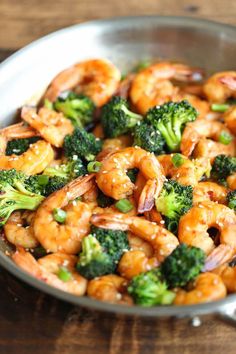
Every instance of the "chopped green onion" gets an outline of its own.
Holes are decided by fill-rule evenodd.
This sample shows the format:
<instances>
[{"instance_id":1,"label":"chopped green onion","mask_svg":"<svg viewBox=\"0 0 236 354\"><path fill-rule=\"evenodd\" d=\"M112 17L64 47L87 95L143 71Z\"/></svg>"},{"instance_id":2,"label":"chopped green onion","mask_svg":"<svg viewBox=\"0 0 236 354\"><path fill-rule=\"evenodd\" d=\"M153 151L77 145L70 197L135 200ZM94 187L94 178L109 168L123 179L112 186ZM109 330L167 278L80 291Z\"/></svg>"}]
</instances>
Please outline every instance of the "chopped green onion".
<instances>
[{"instance_id":1,"label":"chopped green onion","mask_svg":"<svg viewBox=\"0 0 236 354\"><path fill-rule=\"evenodd\" d=\"M230 106L228 105L230 104L215 104L217 103L211 105L211 110L215 112L218 112L223 113L228 110Z\"/></svg>"},{"instance_id":2,"label":"chopped green onion","mask_svg":"<svg viewBox=\"0 0 236 354\"><path fill-rule=\"evenodd\" d=\"M133 206L131 202L127 199L122 199L120 200L115 203L115 207L120 211L124 213L126 213L132 210L133 208Z\"/></svg>"},{"instance_id":3,"label":"chopped green onion","mask_svg":"<svg viewBox=\"0 0 236 354\"><path fill-rule=\"evenodd\" d=\"M181 154L177 153L173 155L171 161L172 159L172 162L175 167L179 167L183 164L185 160Z\"/></svg>"},{"instance_id":4,"label":"chopped green onion","mask_svg":"<svg viewBox=\"0 0 236 354\"><path fill-rule=\"evenodd\" d=\"M98 161L92 161L88 163L87 168L88 172L91 173L95 172L99 172L100 169L102 165L102 163Z\"/></svg>"},{"instance_id":5,"label":"chopped green onion","mask_svg":"<svg viewBox=\"0 0 236 354\"><path fill-rule=\"evenodd\" d=\"M38 181L39 185L43 186L47 185L47 184L49 180L49 176L47 175L39 175L38 177Z\"/></svg>"},{"instance_id":6,"label":"chopped green onion","mask_svg":"<svg viewBox=\"0 0 236 354\"><path fill-rule=\"evenodd\" d=\"M232 141L232 137L231 134L227 133L229 132L223 131L220 134L219 138L219 142L225 145L227 145Z\"/></svg>"},{"instance_id":7,"label":"chopped green onion","mask_svg":"<svg viewBox=\"0 0 236 354\"><path fill-rule=\"evenodd\" d=\"M44 107L48 108L49 109L53 109L53 103L47 99L45 99L44 102Z\"/></svg>"},{"instance_id":8,"label":"chopped green onion","mask_svg":"<svg viewBox=\"0 0 236 354\"><path fill-rule=\"evenodd\" d=\"M70 281L72 277L71 272L67 271L69 270L64 267L60 267L58 274L59 279L60 279L65 282L69 281L69 279Z\"/></svg>"},{"instance_id":9,"label":"chopped green onion","mask_svg":"<svg viewBox=\"0 0 236 354\"><path fill-rule=\"evenodd\" d=\"M63 210L59 208L55 208L53 211L53 216L54 220L60 223L64 223L66 219L67 213Z\"/></svg>"}]
</instances>

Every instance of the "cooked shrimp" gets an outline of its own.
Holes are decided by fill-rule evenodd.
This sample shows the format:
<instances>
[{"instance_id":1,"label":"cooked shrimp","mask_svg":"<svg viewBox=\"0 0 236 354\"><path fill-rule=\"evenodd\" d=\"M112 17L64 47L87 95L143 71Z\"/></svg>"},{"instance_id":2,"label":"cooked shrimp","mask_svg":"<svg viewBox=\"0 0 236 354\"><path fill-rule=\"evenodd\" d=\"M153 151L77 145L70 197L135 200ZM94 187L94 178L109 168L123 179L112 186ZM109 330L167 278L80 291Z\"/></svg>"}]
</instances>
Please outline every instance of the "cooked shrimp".
<instances>
[{"instance_id":1,"label":"cooked shrimp","mask_svg":"<svg viewBox=\"0 0 236 354\"><path fill-rule=\"evenodd\" d=\"M162 188L164 180L163 170L161 166L154 155L138 147L130 147L115 153L103 160L100 171L96 175L96 180L99 187L103 192L105 194L118 200L126 197L132 194L135 187L133 183L130 180L126 173L128 169L139 168L139 169L147 180L140 197L138 205L138 212L142 213L145 211L151 210L154 204L154 199L160 192Z\"/></svg>"},{"instance_id":2,"label":"cooked shrimp","mask_svg":"<svg viewBox=\"0 0 236 354\"><path fill-rule=\"evenodd\" d=\"M23 248L19 248L12 256L13 261L20 267L25 271L31 274L31 275L44 282L63 291L71 293L78 296L81 296L85 294L87 285L87 280L78 274L74 267L77 261L77 257L60 253L56 253L40 258L37 262L34 258L30 253L25 251ZM61 268L65 268L69 273L71 278L66 281L61 280L58 276Z\"/></svg>"},{"instance_id":3,"label":"cooked shrimp","mask_svg":"<svg viewBox=\"0 0 236 354\"><path fill-rule=\"evenodd\" d=\"M117 229L129 231L146 241L150 243L154 250L154 254L158 261L161 262L177 247L179 243L177 237L167 230L166 229L140 217L135 216L131 217L124 214L97 214L92 216L91 222L97 226L103 228L113 229Z\"/></svg>"},{"instance_id":4,"label":"cooked shrimp","mask_svg":"<svg viewBox=\"0 0 236 354\"><path fill-rule=\"evenodd\" d=\"M189 291L183 290L181 289L177 290L176 296L174 302L175 305L186 305L195 304L213 301L219 300L225 297L227 293L226 288L220 276L216 274L210 273L205 273L199 275L196 279L193 284L193 289Z\"/></svg>"},{"instance_id":5,"label":"cooked shrimp","mask_svg":"<svg viewBox=\"0 0 236 354\"><path fill-rule=\"evenodd\" d=\"M39 132L42 137L51 144L56 147L62 147L64 140L65 136L73 132L74 128L70 120L64 117L62 113L57 112L45 107L40 108L37 114L35 109L26 107L24 107L21 113L22 119Z\"/></svg>"},{"instance_id":6,"label":"cooked shrimp","mask_svg":"<svg viewBox=\"0 0 236 354\"><path fill-rule=\"evenodd\" d=\"M133 251L142 251L145 255L145 256L150 258L153 256L154 252L153 248L150 244L150 243L135 235L129 232L128 234L128 238L130 249Z\"/></svg>"},{"instance_id":7,"label":"cooked shrimp","mask_svg":"<svg viewBox=\"0 0 236 354\"><path fill-rule=\"evenodd\" d=\"M135 276L143 272L145 272L159 265L159 263L155 257L149 258L147 257L143 251L135 250L130 250L132 251L125 252L121 258L118 265L118 271L121 276L129 280L133 278Z\"/></svg>"},{"instance_id":8,"label":"cooked shrimp","mask_svg":"<svg viewBox=\"0 0 236 354\"><path fill-rule=\"evenodd\" d=\"M208 102L202 99L201 99L195 95L191 94L183 94L182 92L182 99L184 99L186 100L197 110L198 114L197 118L198 120L201 119L207 118L207 117L210 112L210 106Z\"/></svg>"},{"instance_id":9,"label":"cooked shrimp","mask_svg":"<svg viewBox=\"0 0 236 354\"><path fill-rule=\"evenodd\" d=\"M228 177L227 179L227 183L228 187L232 190L235 190L236 188L236 173L234 173L234 174Z\"/></svg>"},{"instance_id":10,"label":"cooked shrimp","mask_svg":"<svg viewBox=\"0 0 236 354\"><path fill-rule=\"evenodd\" d=\"M234 82L236 78L236 72L234 71L227 71L223 72L219 72L211 76L206 82L203 86L203 91L207 98L210 102L219 103L224 103L227 99L231 97L236 98L236 88Z\"/></svg>"},{"instance_id":11,"label":"cooked shrimp","mask_svg":"<svg viewBox=\"0 0 236 354\"><path fill-rule=\"evenodd\" d=\"M120 72L109 60L94 59L96 60L87 60L76 64L58 74L50 84L44 96L51 101L55 101L61 92L72 89L79 93L82 93L91 98L97 107L104 105L111 97L117 89L121 76Z\"/></svg>"},{"instance_id":12,"label":"cooked shrimp","mask_svg":"<svg viewBox=\"0 0 236 354\"><path fill-rule=\"evenodd\" d=\"M33 227L32 225L35 212L27 211L24 212L20 211L14 211L11 215L3 227L5 236L8 241L16 246L21 246L27 248L33 248L37 246L38 242L34 235Z\"/></svg>"},{"instance_id":13,"label":"cooked shrimp","mask_svg":"<svg viewBox=\"0 0 236 354\"><path fill-rule=\"evenodd\" d=\"M236 267L234 266L230 266L230 265L226 263L218 268L214 269L214 273L218 274L221 278L226 287L228 292L231 293L235 293L236 291Z\"/></svg>"},{"instance_id":14,"label":"cooked shrimp","mask_svg":"<svg viewBox=\"0 0 236 354\"><path fill-rule=\"evenodd\" d=\"M175 167L172 161L172 159L173 155L161 155L157 157L157 158L164 170L165 177L169 177L179 182L180 184L185 185L190 185L194 186L198 184L198 180L202 177L200 175L199 177L199 172L196 168L194 161L192 161L188 159L184 156L182 156L183 160L183 164L179 167Z\"/></svg>"},{"instance_id":15,"label":"cooked shrimp","mask_svg":"<svg viewBox=\"0 0 236 354\"><path fill-rule=\"evenodd\" d=\"M88 205L75 199L82 195L92 187L93 183L92 179L94 175L90 175L85 177L79 177L61 189L55 192L45 199L45 200L39 207L36 212L34 222L34 233L36 238L45 249L49 252L63 252L69 254L75 254L80 250L82 238L89 232L89 222L91 214L91 210ZM53 216L53 211L57 208L64 209L66 212L66 218L64 223L58 223Z\"/></svg>"},{"instance_id":16,"label":"cooked shrimp","mask_svg":"<svg viewBox=\"0 0 236 354\"><path fill-rule=\"evenodd\" d=\"M228 189L223 186L213 182L200 182L194 187L193 194L193 201L194 205L197 204L201 203L201 202L210 200L221 204L225 204L226 202L227 190Z\"/></svg>"},{"instance_id":17,"label":"cooked shrimp","mask_svg":"<svg viewBox=\"0 0 236 354\"><path fill-rule=\"evenodd\" d=\"M89 281L87 291L88 296L97 300L103 301L111 303L131 305L133 302L130 296L126 293L127 285L127 280L117 275L112 274L110 275L106 275Z\"/></svg>"},{"instance_id":18,"label":"cooked shrimp","mask_svg":"<svg viewBox=\"0 0 236 354\"><path fill-rule=\"evenodd\" d=\"M132 140L131 136L127 135L122 135L118 137L111 139L105 139L103 145L101 152L97 155L96 160L101 161L106 157L116 152L132 145Z\"/></svg>"},{"instance_id":19,"label":"cooked shrimp","mask_svg":"<svg viewBox=\"0 0 236 354\"><path fill-rule=\"evenodd\" d=\"M231 156L235 156L236 147L235 146L235 139L234 139L227 145L217 142L214 141L209 139L201 138L196 147L194 150L193 156L198 159L205 158L207 157L211 162L212 163L217 155L222 154Z\"/></svg>"},{"instance_id":20,"label":"cooked shrimp","mask_svg":"<svg viewBox=\"0 0 236 354\"><path fill-rule=\"evenodd\" d=\"M223 123L216 121L210 121L201 119L203 120L195 120L197 121L187 123L182 136L181 145L180 149L181 149L182 154L186 156L190 156L194 150L196 146L202 138L210 138L218 142L218 143L223 149L226 145L219 143L219 138L222 132L230 133ZM235 144L232 140L232 143Z\"/></svg>"},{"instance_id":21,"label":"cooked shrimp","mask_svg":"<svg viewBox=\"0 0 236 354\"><path fill-rule=\"evenodd\" d=\"M187 81L189 82L199 80L201 77L201 72L197 69L191 68L188 66L181 64L175 64L167 62L161 62L150 66L137 74L132 83L130 93L130 97L133 104L139 113L144 114L151 108L169 101L177 101L182 99L179 88L173 85L170 81L172 79L176 79L182 81Z\"/></svg>"},{"instance_id":22,"label":"cooked shrimp","mask_svg":"<svg viewBox=\"0 0 236 354\"><path fill-rule=\"evenodd\" d=\"M36 131L32 128L30 126L26 126L23 121L19 123L15 124L4 128L0 130L0 154L5 154L5 152L7 145L8 141L15 139L25 138L29 138L38 135Z\"/></svg>"},{"instance_id":23,"label":"cooked shrimp","mask_svg":"<svg viewBox=\"0 0 236 354\"><path fill-rule=\"evenodd\" d=\"M224 120L225 124L230 131L235 135L236 135L236 107L234 106L232 107L224 113Z\"/></svg>"},{"instance_id":24,"label":"cooked shrimp","mask_svg":"<svg viewBox=\"0 0 236 354\"><path fill-rule=\"evenodd\" d=\"M214 242L207 232L212 227L216 228L219 233L220 244L224 244L230 246L228 254L229 260L232 256L232 254L236 252L236 216L233 210L223 205L209 201L207 202L203 202L193 207L187 213L181 217L179 222L178 237L180 242L189 245L201 248L207 255L215 248Z\"/></svg>"},{"instance_id":25,"label":"cooked shrimp","mask_svg":"<svg viewBox=\"0 0 236 354\"><path fill-rule=\"evenodd\" d=\"M40 173L50 164L54 157L54 153L53 149L50 144L42 140L40 140L35 143L30 145L29 149L21 155L2 156L0 156L0 169L14 169L25 172L27 174L31 175Z\"/></svg>"}]
</instances>

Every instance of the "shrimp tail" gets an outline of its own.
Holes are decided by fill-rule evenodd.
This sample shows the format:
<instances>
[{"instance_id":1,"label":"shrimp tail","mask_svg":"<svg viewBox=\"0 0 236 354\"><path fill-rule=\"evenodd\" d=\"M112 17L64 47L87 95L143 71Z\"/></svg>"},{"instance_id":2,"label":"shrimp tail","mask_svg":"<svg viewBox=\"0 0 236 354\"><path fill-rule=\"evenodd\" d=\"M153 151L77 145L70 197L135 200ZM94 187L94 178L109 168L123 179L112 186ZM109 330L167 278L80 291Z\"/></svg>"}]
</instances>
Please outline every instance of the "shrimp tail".
<instances>
[{"instance_id":1,"label":"shrimp tail","mask_svg":"<svg viewBox=\"0 0 236 354\"><path fill-rule=\"evenodd\" d=\"M204 266L203 271L206 272L210 271L218 267L231 260L234 254L233 250L231 246L224 244L222 244L217 247L210 253L206 259L205 265Z\"/></svg>"},{"instance_id":2,"label":"shrimp tail","mask_svg":"<svg viewBox=\"0 0 236 354\"><path fill-rule=\"evenodd\" d=\"M92 224L98 227L102 228L106 228L110 229L117 230L127 231L129 227L129 219L127 218L122 214L117 213L115 214L107 214L103 213L105 214L93 214L90 220Z\"/></svg>"},{"instance_id":3,"label":"shrimp tail","mask_svg":"<svg viewBox=\"0 0 236 354\"><path fill-rule=\"evenodd\" d=\"M219 78L219 81L229 88L231 90L236 90L236 77L229 76L226 76Z\"/></svg>"},{"instance_id":4,"label":"shrimp tail","mask_svg":"<svg viewBox=\"0 0 236 354\"><path fill-rule=\"evenodd\" d=\"M69 200L73 200L79 197L90 190L93 186L93 179L95 175L96 174L92 174L85 176L81 176L77 178L65 186L65 192L67 192Z\"/></svg>"},{"instance_id":5,"label":"shrimp tail","mask_svg":"<svg viewBox=\"0 0 236 354\"><path fill-rule=\"evenodd\" d=\"M141 193L138 204L138 213L143 213L152 209L154 205L155 197L158 196L162 187L162 185L155 180L148 180Z\"/></svg>"}]
</instances>

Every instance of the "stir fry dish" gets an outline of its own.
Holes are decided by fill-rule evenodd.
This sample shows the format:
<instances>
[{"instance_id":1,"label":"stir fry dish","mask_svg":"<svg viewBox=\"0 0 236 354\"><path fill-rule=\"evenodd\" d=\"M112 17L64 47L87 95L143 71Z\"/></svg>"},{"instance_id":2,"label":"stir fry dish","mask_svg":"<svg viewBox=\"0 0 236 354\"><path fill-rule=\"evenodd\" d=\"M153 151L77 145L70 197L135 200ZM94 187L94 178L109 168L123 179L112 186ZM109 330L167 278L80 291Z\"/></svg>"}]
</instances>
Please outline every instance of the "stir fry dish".
<instances>
[{"instance_id":1,"label":"stir fry dish","mask_svg":"<svg viewBox=\"0 0 236 354\"><path fill-rule=\"evenodd\" d=\"M236 292L236 117L236 71L220 72L206 78L203 70L179 63L170 62L142 63L126 75L121 75L119 68L103 58L80 62L58 74L51 82L37 107L25 106L21 108L21 122L0 130L0 224L5 241L11 244L13 251L10 255L15 264L38 279L54 287L77 296L84 296L110 303L128 305L150 306L195 304L223 299L230 293Z\"/></svg>"}]
</instances>

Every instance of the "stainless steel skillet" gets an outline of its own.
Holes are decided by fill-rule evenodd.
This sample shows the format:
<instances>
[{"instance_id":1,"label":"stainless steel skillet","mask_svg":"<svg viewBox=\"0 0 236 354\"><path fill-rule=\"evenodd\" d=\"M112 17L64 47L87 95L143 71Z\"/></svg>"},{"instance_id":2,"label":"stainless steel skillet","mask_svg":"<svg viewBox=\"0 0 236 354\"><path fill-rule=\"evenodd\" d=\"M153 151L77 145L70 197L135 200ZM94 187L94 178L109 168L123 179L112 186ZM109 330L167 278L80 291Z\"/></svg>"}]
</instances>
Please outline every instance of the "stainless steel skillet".
<instances>
[{"instance_id":1,"label":"stainless steel skillet","mask_svg":"<svg viewBox=\"0 0 236 354\"><path fill-rule=\"evenodd\" d=\"M53 33L34 42L13 55L0 65L0 117L1 125L8 125L13 121L16 110L26 102L36 102L49 82L59 71L76 62L88 58L110 58L124 73L141 59L158 58L177 60L205 68L209 73L221 70L235 69L236 45L236 27L229 26L208 21L179 17L141 16L143 17L126 17L95 21L70 27ZM103 303L84 297L77 297L61 291L35 279L14 265L10 258L5 253L8 247L4 242L0 242L0 265L20 279L41 290L65 301L78 305L99 310L125 314L153 317L192 317L209 313L217 314L236 322L234 311L236 307L236 295L231 295L223 300L206 304L190 306L170 306L150 308L128 307Z\"/></svg>"}]
</instances>

